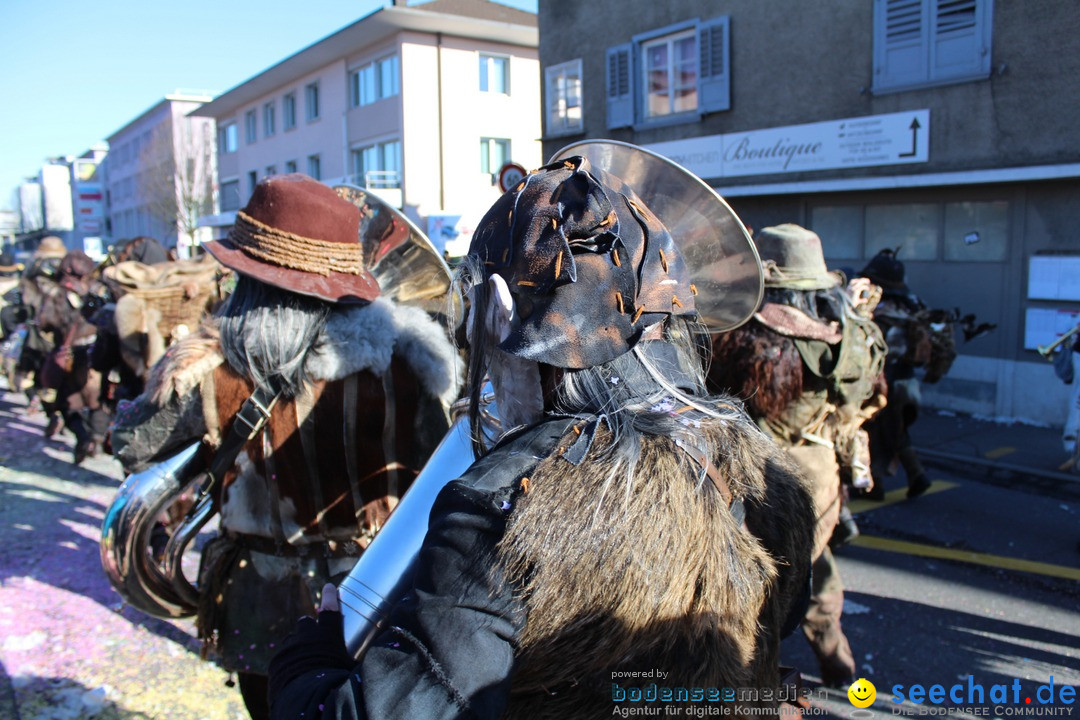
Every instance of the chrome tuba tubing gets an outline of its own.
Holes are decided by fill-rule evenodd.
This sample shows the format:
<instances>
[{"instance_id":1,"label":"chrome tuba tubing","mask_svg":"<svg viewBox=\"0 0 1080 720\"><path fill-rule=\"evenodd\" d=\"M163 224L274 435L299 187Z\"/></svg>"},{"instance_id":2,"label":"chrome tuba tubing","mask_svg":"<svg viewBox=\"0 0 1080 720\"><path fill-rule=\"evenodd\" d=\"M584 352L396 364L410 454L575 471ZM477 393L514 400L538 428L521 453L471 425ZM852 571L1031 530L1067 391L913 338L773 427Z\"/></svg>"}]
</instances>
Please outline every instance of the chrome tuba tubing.
<instances>
[{"instance_id":1,"label":"chrome tuba tubing","mask_svg":"<svg viewBox=\"0 0 1080 720\"><path fill-rule=\"evenodd\" d=\"M198 601L195 591L179 571L180 556L201 525L191 530L191 516L176 530L167 547L165 562L159 565L150 552L150 537L157 516L200 476L203 468L198 456L201 443L195 442L165 461L142 472L130 475L122 484L103 521L100 549L102 566L113 587L133 607L156 617L173 618L189 616L195 613ZM169 571L176 572L176 577L170 576Z\"/></svg>"},{"instance_id":2,"label":"chrome tuba tubing","mask_svg":"<svg viewBox=\"0 0 1080 720\"><path fill-rule=\"evenodd\" d=\"M426 535L431 511L436 498L445 486L465 473L475 460L468 416L466 412L459 411L451 427L388 519L338 588L341 610L344 616L344 632L347 648L354 658L359 658L377 634L383 629L393 607L409 590L412 580L413 568ZM483 396L482 424L486 435L493 438L499 426L495 405L490 393Z\"/></svg>"}]
</instances>

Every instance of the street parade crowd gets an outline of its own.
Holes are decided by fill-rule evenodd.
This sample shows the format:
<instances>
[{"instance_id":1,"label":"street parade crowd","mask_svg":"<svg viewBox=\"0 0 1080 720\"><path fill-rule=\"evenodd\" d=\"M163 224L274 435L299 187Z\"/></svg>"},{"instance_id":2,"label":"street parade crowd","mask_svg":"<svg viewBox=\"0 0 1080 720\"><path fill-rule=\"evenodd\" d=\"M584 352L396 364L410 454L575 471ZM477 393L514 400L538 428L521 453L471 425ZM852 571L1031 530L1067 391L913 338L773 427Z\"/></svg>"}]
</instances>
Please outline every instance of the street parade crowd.
<instances>
[{"instance_id":1,"label":"street parade crowd","mask_svg":"<svg viewBox=\"0 0 1080 720\"><path fill-rule=\"evenodd\" d=\"M611 716L612 678L660 667L670 688L778 688L792 680L780 654L780 639L800 628L818 659L822 684L845 688L857 678L854 654L842 630L843 586L833 553L860 532L846 506L852 497L883 498L884 479L903 469L911 499L933 483L912 449L908 431L919 415L920 384L939 381L956 356L954 335L985 332L972 318L927 307L908 286L899 249L883 249L862 269L829 270L818 234L792 223L762 228L750 238L736 220L713 241L727 258L755 278L746 309L718 325L706 321L732 298L715 300L657 198L637 196L634 180L583 152L535 170L490 208L453 278L437 254L431 264L446 280L424 303L413 302L375 262L414 240L405 221L378 205L294 173L260 181L226 239L210 241L199 259L175 259L152 237L120 241L100 263L46 236L23 267L7 249L0 262L3 373L9 390L28 397L27 412L46 415L46 435L68 430L76 438L72 463L110 452L130 476L129 501L150 472L177 478L196 466L201 483L183 483L141 531L140 560L165 569L212 510L218 521L193 584L175 579L133 606L161 616L195 615L205 657L235 674L252 718L559 718ZM439 461L440 443L457 426L469 435L474 456L436 492L408 584L358 656L346 644L339 585L370 546L422 469ZM736 700L747 711L779 703L772 694ZM114 569L109 577L123 594L130 580Z\"/></svg>"}]
</instances>

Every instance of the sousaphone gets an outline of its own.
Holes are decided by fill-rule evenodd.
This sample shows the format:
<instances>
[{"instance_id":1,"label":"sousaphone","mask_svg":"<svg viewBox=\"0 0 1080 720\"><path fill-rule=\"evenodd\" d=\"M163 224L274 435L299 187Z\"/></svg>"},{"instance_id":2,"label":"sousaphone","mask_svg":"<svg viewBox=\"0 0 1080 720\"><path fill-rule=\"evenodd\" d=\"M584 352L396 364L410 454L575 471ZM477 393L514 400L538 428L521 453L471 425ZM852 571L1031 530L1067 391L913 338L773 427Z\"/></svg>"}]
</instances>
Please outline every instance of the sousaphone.
<instances>
[{"instance_id":1,"label":"sousaphone","mask_svg":"<svg viewBox=\"0 0 1080 720\"><path fill-rule=\"evenodd\" d=\"M222 479L209 477L206 460L210 453L201 451L201 442L195 442L158 464L142 472L132 474L124 481L104 517L100 547L102 566L111 583L127 603L148 614L168 619L196 614L200 591L184 576L183 557L194 538L218 510L209 486ZM451 271L432 243L406 216L369 190L349 185L334 186L337 194L360 208L359 238L363 247L366 268L378 281L382 295L402 304L417 306L430 313L442 313L461 302L451 295ZM173 530L163 553L156 558L150 544L152 530L162 513L191 488L201 488L195 506Z\"/></svg>"}]
</instances>

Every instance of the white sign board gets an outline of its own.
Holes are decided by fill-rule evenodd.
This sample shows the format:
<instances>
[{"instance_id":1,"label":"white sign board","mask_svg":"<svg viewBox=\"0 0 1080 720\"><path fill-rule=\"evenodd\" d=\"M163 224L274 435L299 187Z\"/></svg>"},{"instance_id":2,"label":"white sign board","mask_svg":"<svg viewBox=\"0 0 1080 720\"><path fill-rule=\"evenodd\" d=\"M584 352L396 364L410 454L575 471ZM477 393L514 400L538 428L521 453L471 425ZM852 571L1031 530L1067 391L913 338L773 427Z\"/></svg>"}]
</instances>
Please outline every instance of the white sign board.
<instances>
[{"instance_id":1,"label":"white sign board","mask_svg":"<svg viewBox=\"0 0 1080 720\"><path fill-rule=\"evenodd\" d=\"M1048 345L1080 323L1080 310L1056 309L1029 308L1026 310L1025 323L1024 348L1033 351L1039 346L1044 346Z\"/></svg>"},{"instance_id":2,"label":"white sign board","mask_svg":"<svg viewBox=\"0 0 1080 720\"><path fill-rule=\"evenodd\" d=\"M648 145L649 149L673 160L703 178L715 178L928 162L929 152L930 110L911 111L700 137Z\"/></svg>"},{"instance_id":3,"label":"white sign board","mask_svg":"<svg viewBox=\"0 0 1080 720\"><path fill-rule=\"evenodd\" d=\"M1072 256L1035 256L1030 258L1028 288L1028 299L1042 299L1080 301L1080 257Z\"/></svg>"}]
</instances>

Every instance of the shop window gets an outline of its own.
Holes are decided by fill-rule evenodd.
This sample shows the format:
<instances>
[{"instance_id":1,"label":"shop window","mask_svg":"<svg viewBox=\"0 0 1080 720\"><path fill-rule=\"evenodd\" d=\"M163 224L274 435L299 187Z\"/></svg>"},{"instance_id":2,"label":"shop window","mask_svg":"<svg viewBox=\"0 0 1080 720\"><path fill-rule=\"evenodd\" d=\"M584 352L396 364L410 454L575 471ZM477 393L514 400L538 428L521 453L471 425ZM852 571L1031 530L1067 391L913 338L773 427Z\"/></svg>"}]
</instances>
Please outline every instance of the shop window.
<instances>
[{"instance_id":1,"label":"shop window","mask_svg":"<svg viewBox=\"0 0 1080 720\"><path fill-rule=\"evenodd\" d=\"M944 207L944 256L947 261L998 262L1007 260L1008 218L1009 205L1007 201L985 201L981 202L960 202L946 203Z\"/></svg>"},{"instance_id":2,"label":"shop window","mask_svg":"<svg viewBox=\"0 0 1080 720\"><path fill-rule=\"evenodd\" d=\"M863 206L822 206L810 208L810 228L821 237L824 255L830 259L858 259L862 257L863 213Z\"/></svg>"},{"instance_id":3,"label":"shop window","mask_svg":"<svg viewBox=\"0 0 1080 720\"><path fill-rule=\"evenodd\" d=\"M870 258L883 248L899 248L898 257L902 260L938 260L941 206L936 203L912 203L908 204L867 205L865 215L865 255Z\"/></svg>"}]
</instances>

